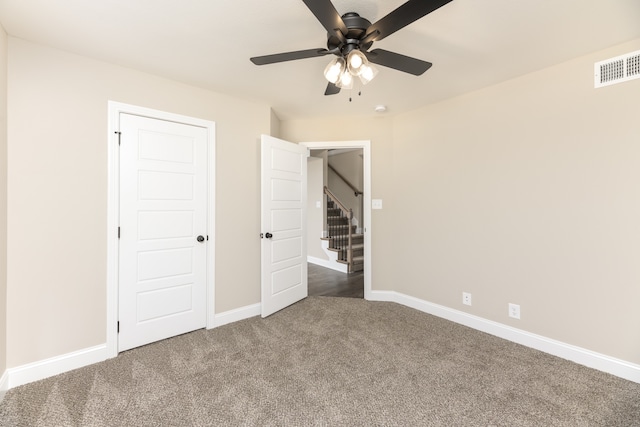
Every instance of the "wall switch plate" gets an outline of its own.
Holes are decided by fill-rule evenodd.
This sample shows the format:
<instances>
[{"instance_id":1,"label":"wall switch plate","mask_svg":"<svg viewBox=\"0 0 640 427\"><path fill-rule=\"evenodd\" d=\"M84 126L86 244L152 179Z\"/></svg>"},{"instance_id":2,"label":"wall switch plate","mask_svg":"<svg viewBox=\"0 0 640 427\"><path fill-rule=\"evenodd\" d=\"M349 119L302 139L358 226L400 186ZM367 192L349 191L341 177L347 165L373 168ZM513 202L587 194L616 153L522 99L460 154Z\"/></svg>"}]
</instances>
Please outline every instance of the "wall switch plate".
<instances>
[{"instance_id":1,"label":"wall switch plate","mask_svg":"<svg viewBox=\"0 0 640 427\"><path fill-rule=\"evenodd\" d=\"M321 208L322 206L321 201L316 201L316 208Z\"/></svg>"},{"instance_id":2,"label":"wall switch plate","mask_svg":"<svg viewBox=\"0 0 640 427\"><path fill-rule=\"evenodd\" d=\"M371 206L372 209L382 209L382 199L372 199Z\"/></svg>"},{"instance_id":3,"label":"wall switch plate","mask_svg":"<svg viewBox=\"0 0 640 427\"><path fill-rule=\"evenodd\" d=\"M471 306L472 304L472 298L471 293L463 292L462 295L462 300L463 304Z\"/></svg>"},{"instance_id":4,"label":"wall switch plate","mask_svg":"<svg viewBox=\"0 0 640 427\"><path fill-rule=\"evenodd\" d=\"M520 305L516 304L509 303L508 306L509 313L509 317L520 319Z\"/></svg>"}]
</instances>

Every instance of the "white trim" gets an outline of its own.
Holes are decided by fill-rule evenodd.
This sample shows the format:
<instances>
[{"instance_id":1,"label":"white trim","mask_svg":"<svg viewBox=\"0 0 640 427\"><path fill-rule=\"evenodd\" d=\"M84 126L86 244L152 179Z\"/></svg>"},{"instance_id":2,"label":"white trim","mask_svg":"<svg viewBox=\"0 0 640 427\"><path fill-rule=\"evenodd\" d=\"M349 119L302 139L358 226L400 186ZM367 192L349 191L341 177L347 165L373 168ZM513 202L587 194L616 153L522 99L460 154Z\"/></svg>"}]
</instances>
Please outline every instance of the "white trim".
<instances>
[{"instance_id":1,"label":"white trim","mask_svg":"<svg viewBox=\"0 0 640 427\"><path fill-rule=\"evenodd\" d=\"M215 142L216 130L214 122L209 122L208 141L208 202L208 209L207 228L208 232L207 251L207 314L206 328L211 328L215 323L215 248L216 244L215 221L215 215L216 187L215 183L216 169L216 146Z\"/></svg>"},{"instance_id":2,"label":"white trim","mask_svg":"<svg viewBox=\"0 0 640 427\"><path fill-rule=\"evenodd\" d=\"M629 362L566 343L528 332L463 312L393 291L373 291L369 299L373 301L382 301L395 302L417 310L443 318L504 339L598 370L626 379L633 382L640 383L640 365Z\"/></svg>"},{"instance_id":3,"label":"white trim","mask_svg":"<svg viewBox=\"0 0 640 427\"><path fill-rule=\"evenodd\" d=\"M368 300L372 299L372 240L371 201L372 188L371 187L371 140L360 140L358 141L342 141L320 142L301 142L300 144L305 146L309 149L350 149L348 148L362 149L363 153L363 216L361 226L364 232L364 289L364 298Z\"/></svg>"},{"instance_id":4,"label":"white trim","mask_svg":"<svg viewBox=\"0 0 640 427\"><path fill-rule=\"evenodd\" d=\"M118 144L119 118L120 114L124 113L180 123L206 128L208 132L208 192L208 206L207 223L209 240L207 246L207 314L206 327L210 329L215 323L215 184L215 123L210 121L117 102L108 101L108 184L107 217L107 333L106 352L109 359L118 355L117 334L118 304L118 244L117 231L119 223L119 148Z\"/></svg>"},{"instance_id":5,"label":"white trim","mask_svg":"<svg viewBox=\"0 0 640 427\"><path fill-rule=\"evenodd\" d=\"M9 376L8 371L5 371L0 379L0 404L3 400L5 395L9 388Z\"/></svg>"},{"instance_id":6,"label":"white trim","mask_svg":"<svg viewBox=\"0 0 640 427\"><path fill-rule=\"evenodd\" d=\"M12 388L43 379L86 366L106 360L108 356L106 344L100 345L62 355L13 368L7 370L8 378L8 388Z\"/></svg>"},{"instance_id":7,"label":"white trim","mask_svg":"<svg viewBox=\"0 0 640 427\"><path fill-rule=\"evenodd\" d=\"M390 302L397 302L396 300L396 296L397 292L393 291L379 291L375 290L377 291L372 291L369 298L367 298L371 301Z\"/></svg>"},{"instance_id":8,"label":"white trim","mask_svg":"<svg viewBox=\"0 0 640 427\"><path fill-rule=\"evenodd\" d=\"M255 304L227 311L216 315L212 326L207 325L207 329L221 326L242 320L253 317L261 315L261 303Z\"/></svg>"},{"instance_id":9,"label":"white trim","mask_svg":"<svg viewBox=\"0 0 640 427\"><path fill-rule=\"evenodd\" d=\"M371 291L369 300L376 301L394 302L430 314L455 322L492 335L569 360L588 367L603 371L640 384L640 365L615 358L518 329L463 312L393 291ZM8 389L46 378L106 360L111 357L106 344L92 347L6 370L0 380L0 402ZM215 316L213 326L207 326L208 329L221 326L260 315L262 305L258 303L221 313Z\"/></svg>"},{"instance_id":10,"label":"white trim","mask_svg":"<svg viewBox=\"0 0 640 427\"><path fill-rule=\"evenodd\" d=\"M64 373L73 370L104 361L112 357L106 344L96 346L47 359L13 368L7 370L0 379L0 403L9 389ZM213 325L207 324L207 329L224 325L260 315L261 304L259 303L217 314L213 319Z\"/></svg>"},{"instance_id":11,"label":"white trim","mask_svg":"<svg viewBox=\"0 0 640 427\"><path fill-rule=\"evenodd\" d=\"M344 273L348 273L348 268L347 264L343 264L335 262L332 262L332 260L323 260L323 259L311 256L307 256L307 262L312 264L321 266L330 269Z\"/></svg>"}]
</instances>

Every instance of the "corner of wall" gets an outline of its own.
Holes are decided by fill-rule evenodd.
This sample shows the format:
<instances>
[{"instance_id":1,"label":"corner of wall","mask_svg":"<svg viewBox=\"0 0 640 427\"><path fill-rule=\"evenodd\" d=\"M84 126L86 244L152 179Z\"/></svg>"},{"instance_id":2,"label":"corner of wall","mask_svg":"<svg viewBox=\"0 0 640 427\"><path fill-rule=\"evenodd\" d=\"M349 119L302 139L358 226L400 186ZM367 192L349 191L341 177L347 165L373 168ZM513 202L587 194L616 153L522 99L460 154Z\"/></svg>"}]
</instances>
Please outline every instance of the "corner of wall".
<instances>
[{"instance_id":1,"label":"corner of wall","mask_svg":"<svg viewBox=\"0 0 640 427\"><path fill-rule=\"evenodd\" d=\"M273 108L270 108L270 135L277 138L281 138L280 135L281 120L280 119L277 115Z\"/></svg>"},{"instance_id":2,"label":"corner of wall","mask_svg":"<svg viewBox=\"0 0 640 427\"><path fill-rule=\"evenodd\" d=\"M0 316L0 372L4 372L6 368L6 287L7 235L7 122L7 88L8 84L7 75L8 53L8 36L0 24L0 101L0 135L0 273Z\"/></svg>"},{"instance_id":3,"label":"corner of wall","mask_svg":"<svg viewBox=\"0 0 640 427\"><path fill-rule=\"evenodd\" d=\"M6 317L7 303L6 299L7 289L7 177L7 90L8 36L0 24L0 145L0 389L0 402L7 388L6 361Z\"/></svg>"}]
</instances>

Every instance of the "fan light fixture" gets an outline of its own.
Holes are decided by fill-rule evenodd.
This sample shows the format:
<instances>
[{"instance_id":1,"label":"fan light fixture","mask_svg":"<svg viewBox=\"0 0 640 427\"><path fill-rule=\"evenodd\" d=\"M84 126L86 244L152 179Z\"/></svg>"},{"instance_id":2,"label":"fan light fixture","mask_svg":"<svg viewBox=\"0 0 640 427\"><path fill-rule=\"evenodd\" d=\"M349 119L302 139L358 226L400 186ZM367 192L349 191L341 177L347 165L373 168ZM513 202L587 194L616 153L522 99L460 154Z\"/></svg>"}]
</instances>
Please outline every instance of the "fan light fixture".
<instances>
[{"instance_id":1,"label":"fan light fixture","mask_svg":"<svg viewBox=\"0 0 640 427\"><path fill-rule=\"evenodd\" d=\"M352 11L340 15L333 4L333 0L301 0L325 29L327 37L326 48L315 48L253 57L249 58L256 66L330 55L337 56L325 67L324 74L328 82L324 95L334 95L340 93L342 88L351 88L357 76L363 86L367 84L377 75L377 70L369 64L369 59L375 64L413 75L420 76L433 65L429 62L382 49L371 49L374 42L378 42L453 1L454 0L406 0L398 7L374 23ZM358 96L362 91L358 90Z\"/></svg>"},{"instance_id":2,"label":"fan light fixture","mask_svg":"<svg viewBox=\"0 0 640 427\"><path fill-rule=\"evenodd\" d=\"M331 83L342 89L352 89L354 78L358 76L363 85L369 83L376 75L379 71L370 64L366 57L360 50L354 49L345 58L341 57L334 58L327 66L324 71L325 78Z\"/></svg>"}]
</instances>

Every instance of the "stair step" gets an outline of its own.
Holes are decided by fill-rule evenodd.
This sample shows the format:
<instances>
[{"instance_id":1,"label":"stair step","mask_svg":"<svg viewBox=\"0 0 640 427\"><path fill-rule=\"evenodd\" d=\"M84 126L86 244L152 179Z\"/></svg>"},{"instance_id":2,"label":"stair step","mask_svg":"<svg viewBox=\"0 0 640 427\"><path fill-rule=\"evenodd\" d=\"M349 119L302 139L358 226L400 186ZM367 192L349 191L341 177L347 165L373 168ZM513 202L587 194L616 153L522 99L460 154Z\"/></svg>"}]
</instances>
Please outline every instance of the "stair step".
<instances>
[{"instance_id":1,"label":"stair step","mask_svg":"<svg viewBox=\"0 0 640 427\"><path fill-rule=\"evenodd\" d=\"M348 229L350 225L346 224L338 224L334 225L331 225L327 228L336 230L343 229ZM356 226L352 225L351 227L355 230Z\"/></svg>"},{"instance_id":2,"label":"stair step","mask_svg":"<svg viewBox=\"0 0 640 427\"><path fill-rule=\"evenodd\" d=\"M357 227L353 224L349 228L349 220L342 210L332 201L328 199L326 212L328 225L327 230L331 237L323 237L321 240L329 241L328 250L339 253L338 257L346 256L347 249L346 247L350 237L352 244L352 265L348 267L351 272L360 271L364 270L364 242L363 244L364 234L355 233ZM345 260L338 259L336 262L347 265L350 264ZM342 247L336 249L337 245Z\"/></svg>"},{"instance_id":3,"label":"stair step","mask_svg":"<svg viewBox=\"0 0 640 427\"><path fill-rule=\"evenodd\" d=\"M344 234L339 234L341 235L336 235L329 237L325 238L321 238L322 240L341 239L348 240L348 235ZM361 239L365 236L363 234L359 234L353 233L352 235L351 233L352 240L357 239Z\"/></svg>"},{"instance_id":4,"label":"stair step","mask_svg":"<svg viewBox=\"0 0 640 427\"><path fill-rule=\"evenodd\" d=\"M353 244L352 247L353 252L362 251L364 248L364 244ZM336 248L330 247L326 249L337 252L345 251L347 250L346 246L343 248Z\"/></svg>"},{"instance_id":5,"label":"stair step","mask_svg":"<svg viewBox=\"0 0 640 427\"><path fill-rule=\"evenodd\" d=\"M359 264L363 264L364 262L364 257L362 256L358 257L353 257L353 260L354 266ZM347 264L349 263L345 260L337 260L338 263Z\"/></svg>"}]
</instances>

